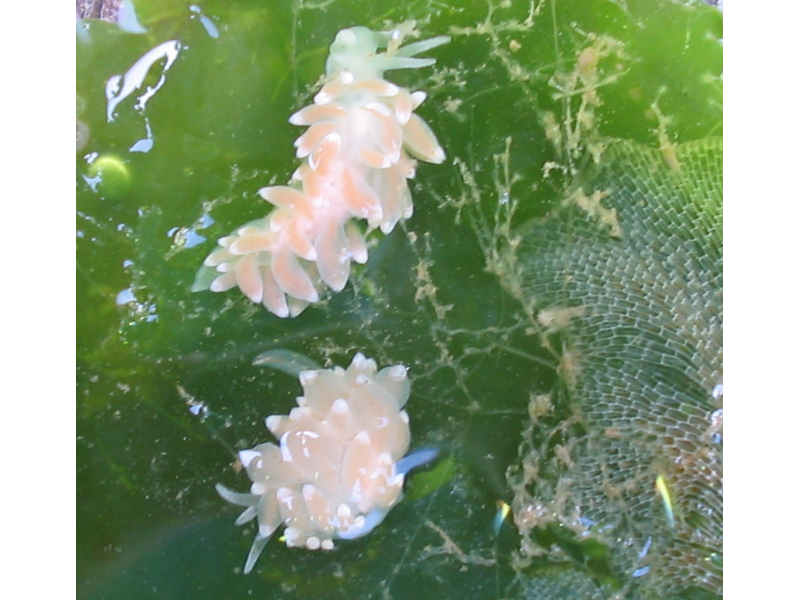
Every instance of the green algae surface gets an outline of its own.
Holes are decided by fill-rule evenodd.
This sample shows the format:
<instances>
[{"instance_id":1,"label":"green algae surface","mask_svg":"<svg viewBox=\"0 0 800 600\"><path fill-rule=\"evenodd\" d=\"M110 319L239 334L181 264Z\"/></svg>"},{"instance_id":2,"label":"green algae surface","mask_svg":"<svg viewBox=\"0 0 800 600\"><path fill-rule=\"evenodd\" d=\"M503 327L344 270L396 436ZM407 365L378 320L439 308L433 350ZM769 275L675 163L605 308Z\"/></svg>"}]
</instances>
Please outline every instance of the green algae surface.
<instances>
[{"instance_id":1,"label":"green algae surface","mask_svg":"<svg viewBox=\"0 0 800 600\"><path fill-rule=\"evenodd\" d=\"M101 21L78 24L77 279L77 585L79 598L524 598L712 598L721 596L721 423L719 419L721 370L721 13L701 3L642 0L441 1L134 1L142 34ZM303 131L287 121L319 88L329 45L338 30L355 25L384 29L413 19L422 38L448 34L452 42L430 52L434 67L389 73L391 81L429 95L418 111L436 133L449 158L443 165L420 164L411 184L415 215L389 235L373 234L368 264L355 268L347 287L292 320L281 320L237 294L191 293L195 273L220 236L267 211L257 189L286 182L297 165L291 142ZM368 537L339 543L331 554L290 549L273 539L248 577L240 572L254 531L233 526L237 511L216 495L215 482L243 491L249 481L235 469L235 452L271 438L262 421L267 414L288 413L298 392L297 365L347 365L357 350L384 363L410 367L412 447L436 446L440 461L409 476L405 498ZM140 85L124 96L125 76L135 71ZM664 493L675 512L667 519Z\"/></svg>"}]
</instances>

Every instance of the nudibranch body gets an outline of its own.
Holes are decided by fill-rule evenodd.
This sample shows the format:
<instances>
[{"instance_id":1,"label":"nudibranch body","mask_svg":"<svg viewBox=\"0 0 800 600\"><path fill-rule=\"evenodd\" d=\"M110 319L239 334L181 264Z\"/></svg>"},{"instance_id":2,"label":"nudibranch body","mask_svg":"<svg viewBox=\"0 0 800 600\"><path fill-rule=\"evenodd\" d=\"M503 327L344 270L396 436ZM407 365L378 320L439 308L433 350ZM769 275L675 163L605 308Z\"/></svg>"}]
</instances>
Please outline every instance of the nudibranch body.
<instances>
[{"instance_id":1,"label":"nudibranch body","mask_svg":"<svg viewBox=\"0 0 800 600\"><path fill-rule=\"evenodd\" d=\"M366 219L368 231L378 228L389 234L399 221L410 217L414 209L406 180L414 177L416 162L410 155L431 163L442 163L446 155L429 126L413 112L427 97L422 91L410 92L382 78L385 70L431 66L436 60L413 56L450 41L446 35L401 46L402 39L412 29L408 26L388 32L376 32L360 26L340 31L333 42L326 65L327 80L310 105L293 114L288 121L294 125L310 127L295 142L297 158L305 159L288 185L264 187L258 194L276 208L265 217L245 225L218 241L220 247L208 256L203 264L219 273L210 283L195 284L195 290L225 291L237 285L252 302L260 303L279 317L296 316L309 304L317 301L324 286L339 292L348 281L351 261L366 263L367 251L364 235L356 220Z\"/></svg>"},{"instance_id":2,"label":"nudibranch body","mask_svg":"<svg viewBox=\"0 0 800 600\"><path fill-rule=\"evenodd\" d=\"M236 521L239 525L258 518L258 529L244 567L244 573L250 572L267 542L281 524L285 524L284 538L287 546L332 550L335 538L350 539L365 535L381 522L389 510L401 498L405 472L436 457L436 450L422 450L404 457L410 441L409 418L403 408L411 391L405 366L397 365L377 370L376 362L357 353L347 370L337 367L327 370L302 371L299 378L304 392L288 415L274 415L266 417L266 426L279 441L278 445L268 442L240 452L238 456L252 481L250 493L237 493L217 483L216 489L225 500L246 508Z\"/></svg>"}]
</instances>

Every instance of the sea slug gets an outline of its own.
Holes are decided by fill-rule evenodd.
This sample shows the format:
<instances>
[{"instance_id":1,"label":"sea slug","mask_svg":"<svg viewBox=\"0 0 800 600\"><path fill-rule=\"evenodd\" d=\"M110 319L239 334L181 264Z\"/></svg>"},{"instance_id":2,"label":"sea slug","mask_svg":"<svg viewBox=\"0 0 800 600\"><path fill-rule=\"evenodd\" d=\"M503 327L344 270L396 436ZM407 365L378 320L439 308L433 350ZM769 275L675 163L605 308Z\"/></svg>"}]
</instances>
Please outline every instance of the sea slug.
<instances>
[{"instance_id":1,"label":"sea slug","mask_svg":"<svg viewBox=\"0 0 800 600\"><path fill-rule=\"evenodd\" d=\"M335 538L352 539L366 535L383 520L390 508L400 500L405 475L409 470L433 460L438 452L433 449L422 449L404 457L410 442L409 418L403 408L411 391L406 368L400 364L378 370L375 361L357 352L349 367L303 371L298 376L304 392L288 415L271 415L266 418L266 426L279 441L279 445L269 442L239 452L239 459L252 481L249 493L237 493L218 483L216 489L223 499L246 508L236 521L238 526L257 518L258 529L244 566L244 573L249 573L270 538L281 524L286 524L283 537L287 546L332 550Z\"/></svg>"},{"instance_id":2,"label":"sea slug","mask_svg":"<svg viewBox=\"0 0 800 600\"><path fill-rule=\"evenodd\" d=\"M401 46L404 37L413 30L413 22L386 32L376 32L361 26L340 30L332 44L326 66L326 82L309 105L290 116L290 124L309 127L295 142L297 157L304 160L287 185L259 189L260 196L275 207L267 216L239 227L234 233L218 240L219 247L206 258L192 290L224 291L236 286L253 302L260 303L279 317L297 316L310 303L318 301L324 286L340 292L348 281L351 261L364 264L367 260L366 233L378 228L384 233L391 232L399 220L409 218L414 209L406 180L414 177L416 162L411 156L433 163L442 163L446 155L429 126L413 112L426 98L424 91L411 92L382 78L385 70L426 67L435 63L434 59L413 56L450 41L445 35ZM362 231L359 220L366 219L366 232Z\"/></svg>"}]
</instances>

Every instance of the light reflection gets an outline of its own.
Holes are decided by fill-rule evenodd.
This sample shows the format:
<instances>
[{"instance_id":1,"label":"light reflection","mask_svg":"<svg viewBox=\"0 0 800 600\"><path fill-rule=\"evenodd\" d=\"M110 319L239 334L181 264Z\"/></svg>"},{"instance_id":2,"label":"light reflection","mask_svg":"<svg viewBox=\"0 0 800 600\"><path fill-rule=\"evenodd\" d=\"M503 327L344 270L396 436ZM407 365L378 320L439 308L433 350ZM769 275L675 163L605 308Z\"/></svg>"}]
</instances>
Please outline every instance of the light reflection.
<instances>
[{"instance_id":1,"label":"light reflection","mask_svg":"<svg viewBox=\"0 0 800 600\"><path fill-rule=\"evenodd\" d=\"M197 230L205 229L215 223L214 219L207 213L203 213L199 219L191 226L187 227L175 226L170 228L166 233L167 237L173 238L173 245L165 256L168 260L176 253L182 250L194 247L206 242L207 238L203 235L199 234Z\"/></svg>"},{"instance_id":2,"label":"light reflection","mask_svg":"<svg viewBox=\"0 0 800 600\"><path fill-rule=\"evenodd\" d=\"M659 474L656 479L655 484L656 489L662 500L668 524L670 528L674 528L675 524L671 495L666 481L663 475Z\"/></svg>"},{"instance_id":3,"label":"light reflection","mask_svg":"<svg viewBox=\"0 0 800 600\"><path fill-rule=\"evenodd\" d=\"M191 248L201 244L207 241L205 237L195 232L195 231L191 229L186 232L183 247L186 248Z\"/></svg>"},{"instance_id":4,"label":"light reflection","mask_svg":"<svg viewBox=\"0 0 800 600\"><path fill-rule=\"evenodd\" d=\"M151 49L133 64L124 75L117 74L110 77L106 84L107 112L107 122L115 121L115 110L118 104L141 87L152 65L162 59L166 59L161 76L154 86L148 86L145 91L138 99L134 108L139 111L143 111L147 103L166 81L166 73L175 61L182 46L178 40L170 40Z\"/></svg>"},{"instance_id":5,"label":"light reflection","mask_svg":"<svg viewBox=\"0 0 800 600\"><path fill-rule=\"evenodd\" d=\"M497 500L496 504L498 508L498 510L493 520L493 530L495 535L498 535L503 523L506 519L510 511L510 507L505 501L501 500Z\"/></svg>"},{"instance_id":6,"label":"light reflection","mask_svg":"<svg viewBox=\"0 0 800 600\"><path fill-rule=\"evenodd\" d=\"M590 528L596 524L596 521L593 520L587 517L581 516L582 517L578 517L578 521L582 526L586 528Z\"/></svg>"},{"instance_id":7,"label":"light reflection","mask_svg":"<svg viewBox=\"0 0 800 600\"><path fill-rule=\"evenodd\" d=\"M120 4L117 17L117 23L121 30L131 33L144 33L147 31L140 23L135 12L135 8L130 0L123 0Z\"/></svg>"},{"instance_id":8,"label":"light reflection","mask_svg":"<svg viewBox=\"0 0 800 600\"><path fill-rule=\"evenodd\" d=\"M102 178L99 174L93 177L88 177L90 176L84 174L82 176L84 180L89 186L93 192L97 193L98 189L98 186L102 180Z\"/></svg>"},{"instance_id":9,"label":"light reflection","mask_svg":"<svg viewBox=\"0 0 800 600\"><path fill-rule=\"evenodd\" d=\"M198 229L203 229L208 227L214 224L215 220L208 214L204 213L198 221L195 227Z\"/></svg>"},{"instance_id":10,"label":"light reflection","mask_svg":"<svg viewBox=\"0 0 800 600\"><path fill-rule=\"evenodd\" d=\"M136 298L131 288L126 288L118 293L116 297L116 305L122 305L134 302L136 302Z\"/></svg>"},{"instance_id":11,"label":"light reflection","mask_svg":"<svg viewBox=\"0 0 800 600\"><path fill-rule=\"evenodd\" d=\"M128 324L132 326L142 321L149 323L158 320L157 308L154 303L144 303L139 301L136 297L133 288L126 288L118 293L116 297L116 304L119 306L128 306L131 315L134 319Z\"/></svg>"},{"instance_id":12,"label":"light reflection","mask_svg":"<svg viewBox=\"0 0 800 600\"><path fill-rule=\"evenodd\" d=\"M219 31L213 21L209 18L203 14L201 8L196 5L190 5L189 8L192 12L199 16L199 20L210 37L217 39L219 36Z\"/></svg>"},{"instance_id":13,"label":"light reflection","mask_svg":"<svg viewBox=\"0 0 800 600\"><path fill-rule=\"evenodd\" d=\"M87 44L91 41L89 30L89 23L82 19L77 19L76 26L76 36L78 41L82 43Z\"/></svg>"},{"instance_id":14,"label":"light reflection","mask_svg":"<svg viewBox=\"0 0 800 600\"><path fill-rule=\"evenodd\" d=\"M647 554L650 548L652 541L652 539L649 535L643 547L638 556L639 560L640 559L644 558Z\"/></svg>"},{"instance_id":15,"label":"light reflection","mask_svg":"<svg viewBox=\"0 0 800 600\"><path fill-rule=\"evenodd\" d=\"M146 137L135 142L129 149L130 152L140 152L144 153L148 152L152 149L153 145L153 138L152 131L149 124L149 120L145 116Z\"/></svg>"}]
</instances>

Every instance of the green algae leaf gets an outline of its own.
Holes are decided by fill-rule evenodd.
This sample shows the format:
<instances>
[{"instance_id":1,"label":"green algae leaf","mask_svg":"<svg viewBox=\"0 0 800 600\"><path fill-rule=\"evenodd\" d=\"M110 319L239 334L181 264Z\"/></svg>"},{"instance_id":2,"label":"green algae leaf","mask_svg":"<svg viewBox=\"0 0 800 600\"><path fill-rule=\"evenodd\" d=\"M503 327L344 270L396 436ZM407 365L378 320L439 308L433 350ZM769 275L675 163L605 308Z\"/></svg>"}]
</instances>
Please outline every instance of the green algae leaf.
<instances>
[{"instance_id":1,"label":"green algae leaf","mask_svg":"<svg viewBox=\"0 0 800 600\"><path fill-rule=\"evenodd\" d=\"M447 457L437 461L435 466L426 471L421 472L412 477L406 489L406 498L412 501L427 496L448 483L453 479L457 471L457 465L455 461L452 457Z\"/></svg>"},{"instance_id":2,"label":"green algae leaf","mask_svg":"<svg viewBox=\"0 0 800 600\"><path fill-rule=\"evenodd\" d=\"M244 597L433 598L715 597L721 595L721 422L718 415L721 369L721 14L699 3L662 0L420 1L403 2L339 0L167 2L134 2L144 34L127 33L108 23L88 21L77 43L80 146L77 156L78 595L82 598ZM293 319L279 319L235 293L192 293L196 273L218 238L268 211L257 189L286 182L297 164L291 144L301 131L286 120L319 89L328 47L337 31L355 24L380 30L413 19L422 38L450 34L451 43L429 52L438 62L425 69L389 72L392 82L429 94L419 111L449 154L444 165L420 164L411 183L415 215L389 235L372 236L369 263L355 269L346 288ZM243 491L249 482L236 468L236 451L270 439L262 421L267 414L288 412L300 390L292 356L326 366L347 364L358 350L384 364L402 363L410 367L412 448L439 447L440 461L409 476L406 497L371 534L323 554L287 548L273 539L250 576L240 574L254 531L233 527L236 511L215 495L215 482ZM163 55L141 70L141 85L116 104L113 121L108 119L107 82L125 74L155 47L177 41L174 61ZM653 481L663 476L676 517L671 528ZM512 507L501 528L494 528L500 500ZM277 358L282 369L263 369L259 357Z\"/></svg>"}]
</instances>

